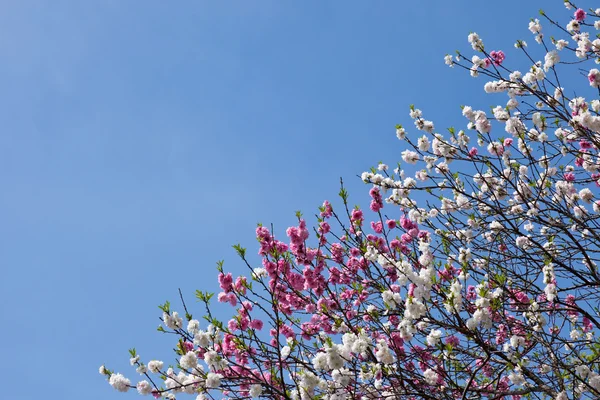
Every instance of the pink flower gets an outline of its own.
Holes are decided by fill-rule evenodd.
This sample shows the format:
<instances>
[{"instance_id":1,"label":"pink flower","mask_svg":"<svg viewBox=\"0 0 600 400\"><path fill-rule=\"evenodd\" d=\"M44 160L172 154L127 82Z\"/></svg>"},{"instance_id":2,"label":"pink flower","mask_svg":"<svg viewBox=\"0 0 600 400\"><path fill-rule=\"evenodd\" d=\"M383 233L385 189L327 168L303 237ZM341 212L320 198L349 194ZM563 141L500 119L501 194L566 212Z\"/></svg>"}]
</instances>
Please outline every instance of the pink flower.
<instances>
[{"instance_id":1,"label":"pink flower","mask_svg":"<svg viewBox=\"0 0 600 400\"><path fill-rule=\"evenodd\" d=\"M363 220L363 213L362 211L358 209L354 209L351 214L351 221L358 224L359 225L361 225Z\"/></svg>"},{"instance_id":2,"label":"pink flower","mask_svg":"<svg viewBox=\"0 0 600 400\"><path fill-rule=\"evenodd\" d=\"M228 321L228 329L233 332L239 329L239 325L238 322L233 319L232 319Z\"/></svg>"},{"instance_id":3,"label":"pink flower","mask_svg":"<svg viewBox=\"0 0 600 400\"><path fill-rule=\"evenodd\" d=\"M502 144L498 142L491 142L487 147L488 152L493 155L500 156L504 153L504 148Z\"/></svg>"},{"instance_id":4,"label":"pink flower","mask_svg":"<svg viewBox=\"0 0 600 400\"><path fill-rule=\"evenodd\" d=\"M263 322L261 320L257 319L253 319L249 324L250 328L257 330L262 330L263 326Z\"/></svg>"},{"instance_id":5,"label":"pink flower","mask_svg":"<svg viewBox=\"0 0 600 400\"><path fill-rule=\"evenodd\" d=\"M324 218L328 218L332 216L332 213L333 211L330 203L326 200L323 204L323 210L320 215Z\"/></svg>"},{"instance_id":6,"label":"pink flower","mask_svg":"<svg viewBox=\"0 0 600 400\"><path fill-rule=\"evenodd\" d=\"M378 212L382 207L383 209L383 202L382 197L379 191L379 189L374 187L370 191L370 196L371 196L373 200L371 201L370 208L373 212Z\"/></svg>"},{"instance_id":7,"label":"pink flower","mask_svg":"<svg viewBox=\"0 0 600 400\"><path fill-rule=\"evenodd\" d=\"M478 149L474 147L470 149L469 153L468 153L470 157L473 157L477 155L478 153Z\"/></svg>"},{"instance_id":8,"label":"pink flower","mask_svg":"<svg viewBox=\"0 0 600 400\"><path fill-rule=\"evenodd\" d=\"M585 19L586 15L586 12L582 9L580 8L576 10L574 14L575 19L579 22L581 22Z\"/></svg>"},{"instance_id":9,"label":"pink flower","mask_svg":"<svg viewBox=\"0 0 600 400\"><path fill-rule=\"evenodd\" d=\"M220 273L218 277L218 279L220 286L223 290L226 293L230 292L232 289L233 278L231 273L226 274Z\"/></svg>"},{"instance_id":10,"label":"pink flower","mask_svg":"<svg viewBox=\"0 0 600 400\"><path fill-rule=\"evenodd\" d=\"M411 220L403 216L402 216L400 220L400 225L401 225L403 229L408 230L415 228L416 226Z\"/></svg>"},{"instance_id":11,"label":"pink flower","mask_svg":"<svg viewBox=\"0 0 600 400\"><path fill-rule=\"evenodd\" d=\"M371 222L371 227L376 233L381 234L383 231L383 225L381 221L376 221L378 222Z\"/></svg>"},{"instance_id":12,"label":"pink flower","mask_svg":"<svg viewBox=\"0 0 600 400\"><path fill-rule=\"evenodd\" d=\"M460 342L459 338L453 335L446 337L445 342L447 344L449 344L455 347L459 345L460 343Z\"/></svg>"},{"instance_id":13,"label":"pink flower","mask_svg":"<svg viewBox=\"0 0 600 400\"><path fill-rule=\"evenodd\" d=\"M239 293L244 294L246 293L246 278L244 277L238 277L235 282L234 285L235 290Z\"/></svg>"},{"instance_id":14,"label":"pink flower","mask_svg":"<svg viewBox=\"0 0 600 400\"><path fill-rule=\"evenodd\" d=\"M505 54L501 50L499 51L494 51L490 52L490 56L492 60L494 65L501 65L505 58ZM486 66L487 68L487 63L488 59L486 59Z\"/></svg>"},{"instance_id":15,"label":"pink flower","mask_svg":"<svg viewBox=\"0 0 600 400\"><path fill-rule=\"evenodd\" d=\"M511 138L506 138L503 143L505 147L508 147L512 145L513 141L513 139Z\"/></svg>"}]
</instances>

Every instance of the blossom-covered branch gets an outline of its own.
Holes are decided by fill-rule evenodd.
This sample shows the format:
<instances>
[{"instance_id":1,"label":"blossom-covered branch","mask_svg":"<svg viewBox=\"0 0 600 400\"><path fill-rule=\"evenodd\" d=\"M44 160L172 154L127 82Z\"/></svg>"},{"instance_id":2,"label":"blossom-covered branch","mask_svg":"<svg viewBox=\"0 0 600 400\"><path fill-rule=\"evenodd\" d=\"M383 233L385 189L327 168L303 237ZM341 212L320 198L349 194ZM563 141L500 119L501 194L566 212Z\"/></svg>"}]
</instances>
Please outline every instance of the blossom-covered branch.
<instances>
[{"instance_id":1,"label":"blossom-covered branch","mask_svg":"<svg viewBox=\"0 0 600 400\"><path fill-rule=\"evenodd\" d=\"M284 241L263 225L256 228L261 264L254 267L243 246L234 246L249 273L235 278L219 264L217 301L232 307L232 317L226 322L213 317L213 293L196 292L204 306L205 319L195 320L183 303L185 315L181 315L167 303L161 306L164 332L174 334L178 364L168 368L162 360L144 360L132 349L131 362L143 379L135 384L119 373L100 367L114 388L123 392L135 387L140 394L168 398L187 393L202 399L220 395L233 399L259 398L280 399L558 399L600 399L600 272L600 98L600 39L594 37L600 29L600 10L581 10L567 0L568 20L555 20L543 13L528 26L538 46L531 50L523 39L516 42L514 51L488 50L479 34L469 33L470 52L445 57L446 64L484 79L483 89L496 100L489 113L471 104L461 107L466 126L441 132L413 105L409 113L415 128L396 127L396 136L402 141L401 160L393 171L383 163L360 176L369 186L369 208L350 207L347 190L341 184L339 207L324 201L312 230L299 213L297 225L287 229ZM520 54L526 61L521 70L514 68ZM497 104L500 93L509 97Z\"/></svg>"}]
</instances>

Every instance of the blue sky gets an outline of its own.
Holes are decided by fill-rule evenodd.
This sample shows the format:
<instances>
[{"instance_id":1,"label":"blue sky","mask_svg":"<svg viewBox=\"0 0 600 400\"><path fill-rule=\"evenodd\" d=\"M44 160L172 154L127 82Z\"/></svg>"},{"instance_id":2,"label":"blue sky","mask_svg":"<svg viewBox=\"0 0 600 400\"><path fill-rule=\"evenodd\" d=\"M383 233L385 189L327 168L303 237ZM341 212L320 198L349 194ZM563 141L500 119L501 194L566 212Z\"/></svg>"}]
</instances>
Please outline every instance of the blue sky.
<instances>
[{"instance_id":1,"label":"blue sky","mask_svg":"<svg viewBox=\"0 0 600 400\"><path fill-rule=\"evenodd\" d=\"M293 222L295 209L312 216L323 200L337 197L339 177L345 178L354 203L367 204L366 189L356 176L381 160L393 165L403 149L394 132L395 123L409 125L408 104L415 103L439 128L465 125L458 105L471 104L484 108L494 102L482 93L483 82L444 65L442 56L457 49L468 50L467 33L477 31L490 48L506 50L509 67L515 38L534 42L526 26L541 5L566 17L560 1L536 2L508 0L500 3L436 0L417 2L385 1L179 1L106 1L4 2L0 7L0 122L0 245L2 329L0 374L4 381L3 398L109 399L138 396L117 394L96 371L103 362L133 378L137 376L128 364L127 348L135 346L145 360L156 357L170 361L170 340L155 331L160 313L156 306L169 298L175 305L180 287L193 305L193 291L217 289L215 263L224 258L226 270L243 271L230 245L240 242L255 254L255 223L274 224L279 235Z\"/></svg>"}]
</instances>

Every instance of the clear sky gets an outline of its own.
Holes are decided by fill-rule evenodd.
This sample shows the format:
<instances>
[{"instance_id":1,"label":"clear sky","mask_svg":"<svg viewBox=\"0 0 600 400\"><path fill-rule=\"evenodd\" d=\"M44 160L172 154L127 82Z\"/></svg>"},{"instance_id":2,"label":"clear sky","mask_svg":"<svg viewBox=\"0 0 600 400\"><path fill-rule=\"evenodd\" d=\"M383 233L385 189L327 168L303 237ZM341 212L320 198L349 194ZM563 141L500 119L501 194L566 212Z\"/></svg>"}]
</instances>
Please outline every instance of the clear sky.
<instances>
[{"instance_id":1,"label":"clear sky","mask_svg":"<svg viewBox=\"0 0 600 400\"><path fill-rule=\"evenodd\" d=\"M356 176L381 160L392 165L400 158L401 144L395 137L395 123L410 125L407 105L414 103L440 128L465 125L458 105L471 104L485 109L494 102L483 95L483 82L444 65L442 56L457 49L470 50L465 36L471 31L479 32L489 49L506 50L509 68L515 39L534 40L526 25L541 6L566 18L561 1L316 1L75 1L3 1L0 8L0 277L2 324L0 346L2 399L85 399L134 398L137 394L118 395L96 371L102 362L135 380L137 374L128 364L127 348L135 346L145 361L155 357L173 361L169 339L155 331L160 313L156 306L169 298L175 305L180 287L194 308L194 289L216 290L215 262L224 258L226 270L243 271L230 245L240 242L256 254L255 223L273 224L280 236L293 221L295 209L311 216L324 199L335 199L343 176L356 203L367 204L366 189Z\"/></svg>"}]
</instances>

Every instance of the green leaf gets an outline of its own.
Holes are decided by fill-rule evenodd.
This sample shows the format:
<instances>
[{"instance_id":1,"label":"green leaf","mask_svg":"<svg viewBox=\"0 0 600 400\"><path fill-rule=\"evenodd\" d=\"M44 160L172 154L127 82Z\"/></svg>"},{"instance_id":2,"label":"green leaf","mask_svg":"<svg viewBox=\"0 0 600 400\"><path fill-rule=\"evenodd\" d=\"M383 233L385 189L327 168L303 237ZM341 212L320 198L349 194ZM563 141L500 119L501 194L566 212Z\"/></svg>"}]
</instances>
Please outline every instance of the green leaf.
<instances>
[{"instance_id":1,"label":"green leaf","mask_svg":"<svg viewBox=\"0 0 600 400\"><path fill-rule=\"evenodd\" d=\"M239 256L243 259L245 258L246 250L247 249L243 248L240 244L236 244L232 246L236 251Z\"/></svg>"},{"instance_id":2,"label":"green leaf","mask_svg":"<svg viewBox=\"0 0 600 400\"><path fill-rule=\"evenodd\" d=\"M170 311L170 303L171 302L167 301L162 305L158 305L159 309L166 313L169 313Z\"/></svg>"}]
</instances>

